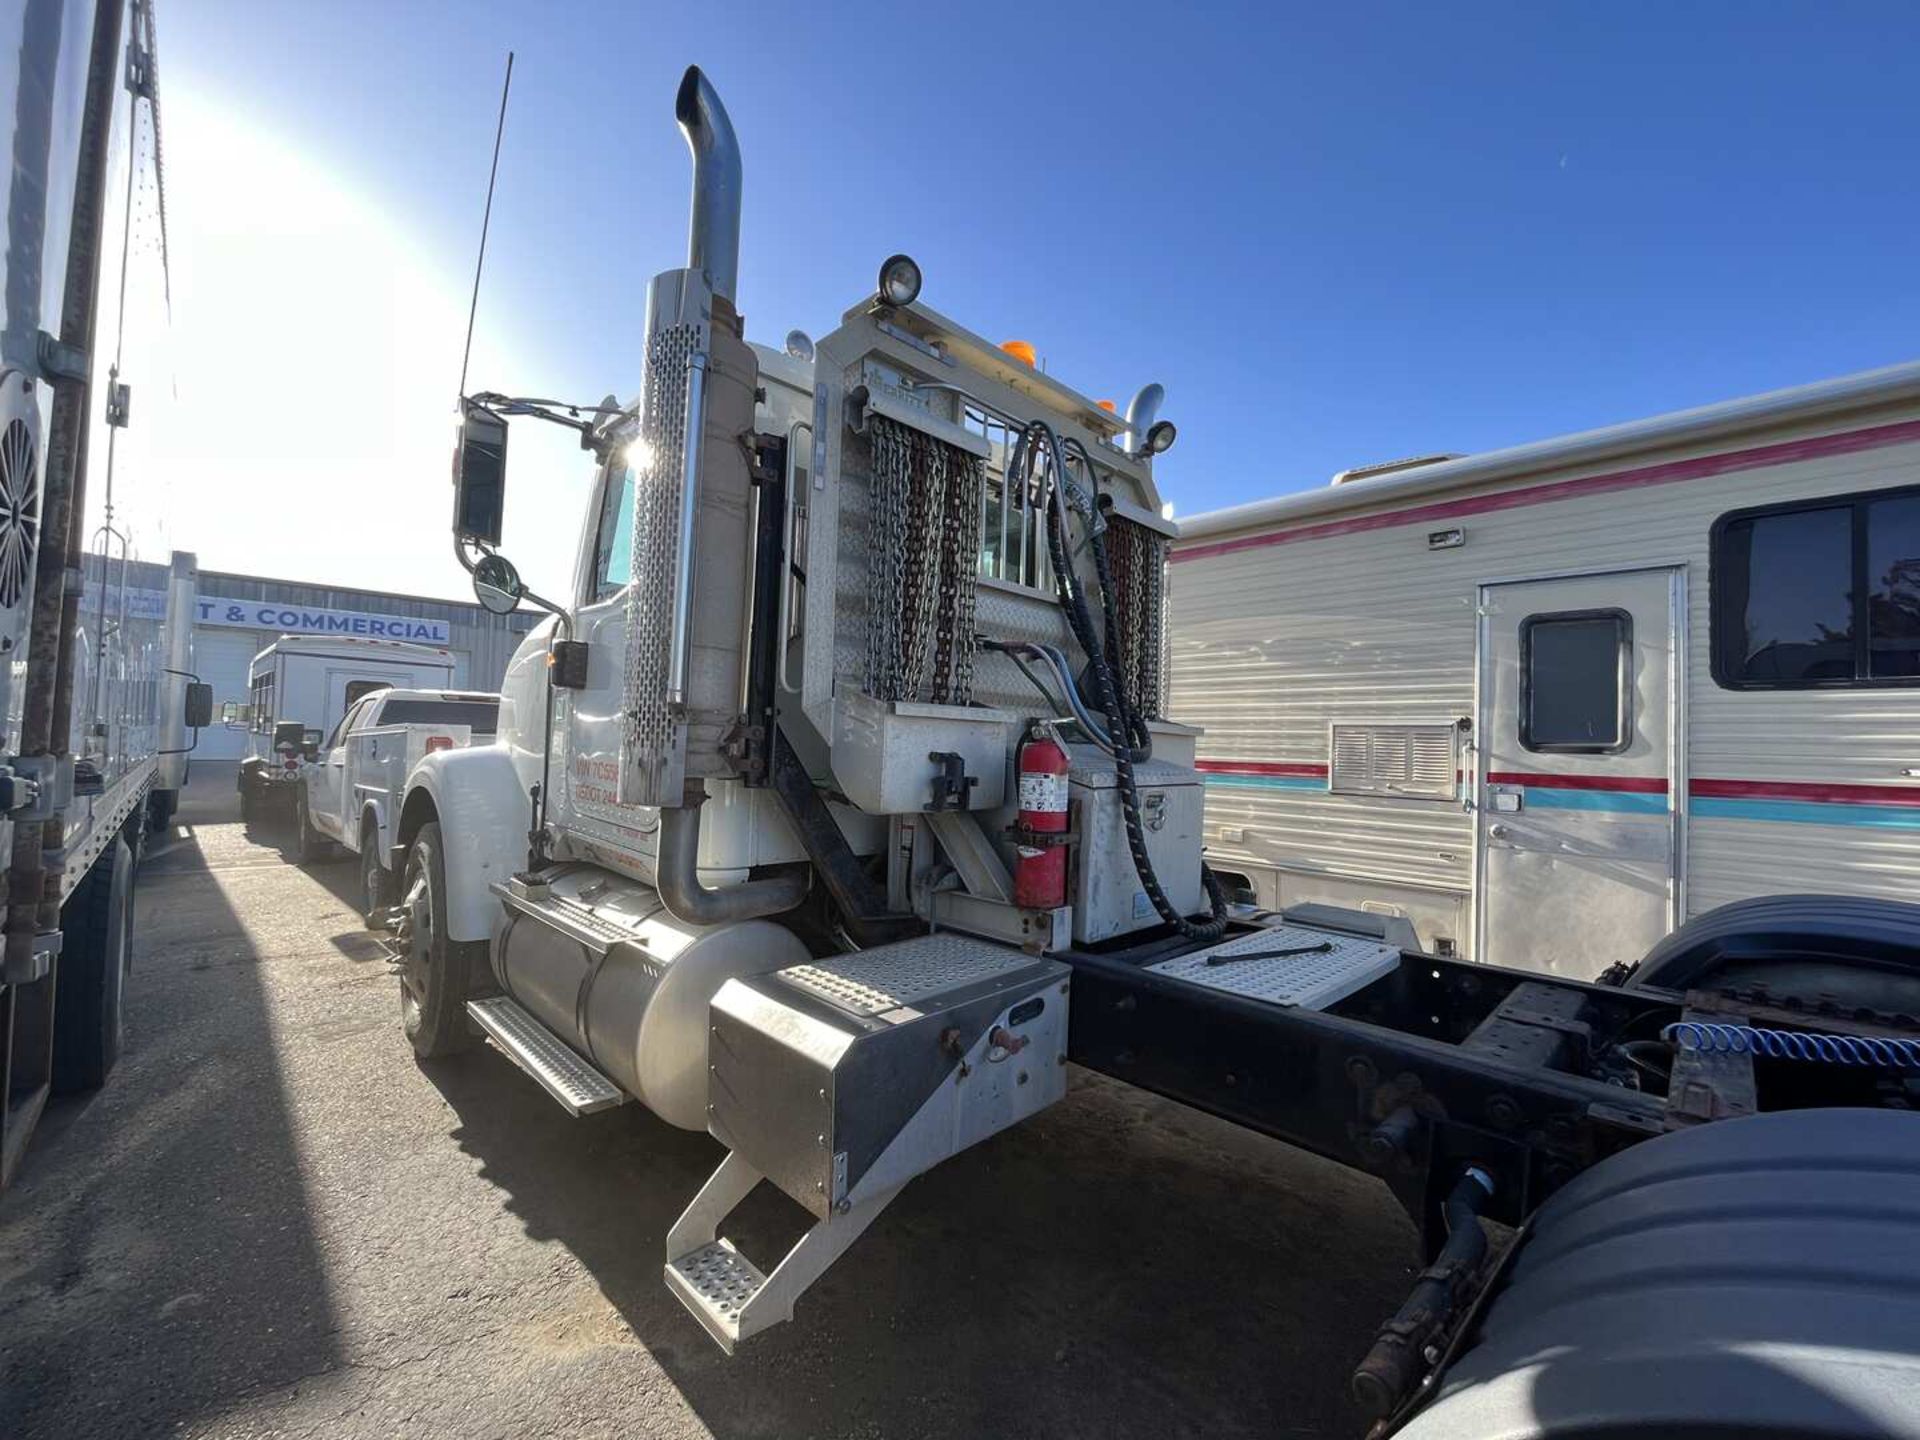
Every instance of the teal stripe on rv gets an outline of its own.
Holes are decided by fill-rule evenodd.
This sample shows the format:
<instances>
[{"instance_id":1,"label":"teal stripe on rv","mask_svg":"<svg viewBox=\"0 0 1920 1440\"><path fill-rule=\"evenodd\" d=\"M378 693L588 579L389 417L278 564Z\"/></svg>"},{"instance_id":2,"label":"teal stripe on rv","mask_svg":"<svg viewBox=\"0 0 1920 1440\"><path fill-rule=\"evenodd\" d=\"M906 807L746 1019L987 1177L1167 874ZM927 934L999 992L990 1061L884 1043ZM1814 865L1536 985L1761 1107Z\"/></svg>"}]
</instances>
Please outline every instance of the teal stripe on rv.
<instances>
[{"instance_id":1,"label":"teal stripe on rv","mask_svg":"<svg viewBox=\"0 0 1920 1440\"><path fill-rule=\"evenodd\" d=\"M1692 800L1692 811L1695 816L1788 823L1906 829L1920 829L1920 806L1884 805L1807 801L1697 797Z\"/></svg>"},{"instance_id":2,"label":"teal stripe on rv","mask_svg":"<svg viewBox=\"0 0 1920 1440\"><path fill-rule=\"evenodd\" d=\"M1325 777L1277 776L1205 772L1202 777L1209 787L1275 790L1312 790L1325 792L1329 786Z\"/></svg>"},{"instance_id":3,"label":"teal stripe on rv","mask_svg":"<svg viewBox=\"0 0 1920 1440\"><path fill-rule=\"evenodd\" d=\"M1646 793L1581 789L1566 789L1533 784L1525 787L1526 806L1536 808L1663 815L1668 812L1668 797L1662 793Z\"/></svg>"}]
</instances>

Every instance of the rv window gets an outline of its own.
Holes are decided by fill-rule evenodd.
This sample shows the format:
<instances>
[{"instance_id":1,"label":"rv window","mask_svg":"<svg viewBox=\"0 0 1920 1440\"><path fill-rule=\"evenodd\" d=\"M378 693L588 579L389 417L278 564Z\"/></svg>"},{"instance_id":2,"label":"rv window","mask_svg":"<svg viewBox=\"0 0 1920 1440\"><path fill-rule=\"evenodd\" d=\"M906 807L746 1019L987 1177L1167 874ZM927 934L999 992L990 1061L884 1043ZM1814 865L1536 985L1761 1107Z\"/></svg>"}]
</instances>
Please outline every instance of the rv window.
<instances>
[{"instance_id":1,"label":"rv window","mask_svg":"<svg viewBox=\"0 0 1920 1440\"><path fill-rule=\"evenodd\" d=\"M1530 752L1606 753L1624 750L1630 738L1629 685L1631 650L1631 619L1625 611L1608 609L1533 615L1521 621L1520 742Z\"/></svg>"},{"instance_id":2,"label":"rv window","mask_svg":"<svg viewBox=\"0 0 1920 1440\"><path fill-rule=\"evenodd\" d=\"M1869 670L1873 679L1920 678L1920 494L1879 500L1867 506L1869 638Z\"/></svg>"},{"instance_id":3,"label":"rv window","mask_svg":"<svg viewBox=\"0 0 1920 1440\"><path fill-rule=\"evenodd\" d=\"M1920 682L1920 491L1908 490L1737 513L1717 522L1712 549L1712 656L1715 679L1727 688L1855 687Z\"/></svg>"}]
</instances>

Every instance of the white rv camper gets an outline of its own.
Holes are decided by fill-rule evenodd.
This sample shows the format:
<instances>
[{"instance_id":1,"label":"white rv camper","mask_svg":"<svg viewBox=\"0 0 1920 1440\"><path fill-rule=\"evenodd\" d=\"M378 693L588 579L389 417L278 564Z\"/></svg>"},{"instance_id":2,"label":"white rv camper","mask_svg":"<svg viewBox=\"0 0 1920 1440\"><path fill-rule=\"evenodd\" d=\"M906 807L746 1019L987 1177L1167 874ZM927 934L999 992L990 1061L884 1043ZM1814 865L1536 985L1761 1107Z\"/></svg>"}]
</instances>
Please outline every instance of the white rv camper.
<instances>
[{"instance_id":1,"label":"white rv camper","mask_svg":"<svg viewBox=\"0 0 1920 1440\"><path fill-rule=\"evenodd\" d=\"M1910 899L1920 894L1920 363L1507 450L1345 473L1327 487L1198 516L1183 523L1171 570L1172 712L1201 726L1209 862L1240 877L1267 907L1324 900L1407 917L1431 951L1588 977L1636 956L1682 920L1741 897L1809 891Z\"/></svg>"}]
</instances>

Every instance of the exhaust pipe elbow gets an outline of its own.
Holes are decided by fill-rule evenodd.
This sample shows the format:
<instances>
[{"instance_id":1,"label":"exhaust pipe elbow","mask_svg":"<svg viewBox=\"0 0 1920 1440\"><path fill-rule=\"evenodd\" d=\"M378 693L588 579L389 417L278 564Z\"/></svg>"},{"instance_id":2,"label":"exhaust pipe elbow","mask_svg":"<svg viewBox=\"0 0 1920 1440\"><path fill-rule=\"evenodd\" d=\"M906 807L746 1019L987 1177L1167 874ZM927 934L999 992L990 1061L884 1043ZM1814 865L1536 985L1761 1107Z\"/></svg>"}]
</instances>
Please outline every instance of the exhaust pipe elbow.
<instances>
[{"instance_id":1,"label":"exhaust pipe elbow","mask_svg":"<svg viewBox=\"0 0 1920 1440\"><path fill-rule=\"evenodd\" d=\"M1125 438L1125 448L1129 454L1135 452L1145 441L1147 433L1157 418L1164 399L1164 387L1158 383L1148 383L1139 389L1129 403L1126 412L1127 432Z\"/></svg>"},{"instance_id":2,"label":"exhaust pipe elbow","mask_svg":"<svg viewBox=\"0 0 1920 1440\"><path fill-rule=\"evenodd\" d=\"M687 924L714 925L769 916L792 909L804 899L809 884L804 873L784 874L719 889L706 888L698 879L697 862L700 828L700 804L661 810L656 863L656 888L663 904L674 917Z\"/></svg>"},{"instance_id":3,"label":"exhaust pipe elbow","mask_svg":"<svg viewBox=\"0 0 1920 1440\"><path fill-rule=\"evenodd\" d=\"M704 274L712 293L733 303L736 294L741 214L742 170L739 146L727 112L714 88L698 66L689 66L677 93L675 114L693 157L693 184L690 220L688 268Z\"/></svg>"}]
</instances>

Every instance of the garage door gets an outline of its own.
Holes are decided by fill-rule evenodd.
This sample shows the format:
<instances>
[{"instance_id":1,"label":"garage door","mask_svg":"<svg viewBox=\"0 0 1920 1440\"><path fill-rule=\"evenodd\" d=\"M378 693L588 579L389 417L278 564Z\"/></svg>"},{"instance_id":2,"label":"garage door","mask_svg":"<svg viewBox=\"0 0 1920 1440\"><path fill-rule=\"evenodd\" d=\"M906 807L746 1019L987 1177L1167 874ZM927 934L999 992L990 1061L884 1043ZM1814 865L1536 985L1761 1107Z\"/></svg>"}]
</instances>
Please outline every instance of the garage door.
<instances>
[{"instance_id":1,"label":"garage door","mask_svg":"<svg viewBox=\"0 0 1920 1440\"><path fill-rule=\"evenodd\" d=\"M199 627L194 632L192 669L213 687L214 725L202 731L192 758L196 761L238 760L247 754L247 732L240 728L227 729L218 722L225 702L231 701L241 706L248 702L248 672L253 657L276 637L260 631Z\"/></svg>"}]
</instances>

